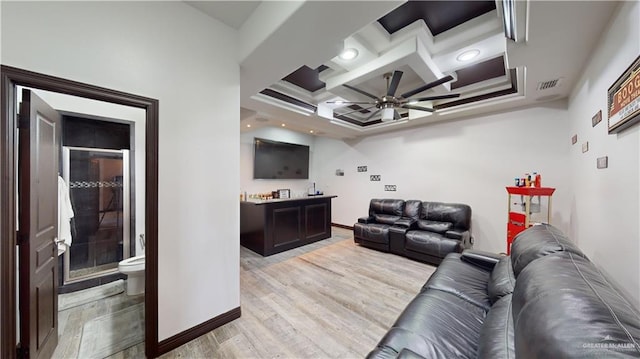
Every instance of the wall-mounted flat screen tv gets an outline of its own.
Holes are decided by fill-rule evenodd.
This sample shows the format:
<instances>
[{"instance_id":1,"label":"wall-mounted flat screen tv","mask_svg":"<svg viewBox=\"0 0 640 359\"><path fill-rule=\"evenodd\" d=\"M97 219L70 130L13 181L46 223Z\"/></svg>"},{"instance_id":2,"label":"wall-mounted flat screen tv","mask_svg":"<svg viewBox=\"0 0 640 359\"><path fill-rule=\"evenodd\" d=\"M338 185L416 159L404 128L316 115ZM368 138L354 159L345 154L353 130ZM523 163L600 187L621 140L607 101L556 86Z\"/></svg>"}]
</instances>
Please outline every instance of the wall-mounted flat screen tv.
<instances>
[{"instance_id":1,"label":"wall-mounted flat screen tv","mask_svg":"<svg viewBox=\"0 0 640 359\"><path fill-rule=\"evenodd\" d=\"M308 179L309 175L309 146L282 142L259 138L254 138L254 179Z\"/></svg>"}]
</instances>

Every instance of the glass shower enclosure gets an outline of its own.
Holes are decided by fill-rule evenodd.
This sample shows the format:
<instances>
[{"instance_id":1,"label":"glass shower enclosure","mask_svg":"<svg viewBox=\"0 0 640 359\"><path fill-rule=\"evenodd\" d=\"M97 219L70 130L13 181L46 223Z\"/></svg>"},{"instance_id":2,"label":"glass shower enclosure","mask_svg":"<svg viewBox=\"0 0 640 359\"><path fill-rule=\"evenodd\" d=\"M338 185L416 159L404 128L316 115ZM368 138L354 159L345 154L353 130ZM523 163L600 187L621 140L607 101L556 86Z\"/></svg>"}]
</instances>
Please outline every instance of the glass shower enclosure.
<instances>
[{"instance_id":1,"label":"glass shower enclosure","mask_svg":"<svg viewBox=\"0 0 640 359\"><path fill-rule=\"evenodd\" d=\"M72 234L71 246L65 251L63 259L63 285L118 272L118 262L130 257L131 230L130 223L130 179L129 150L115 150L64 146L63 151L63 177L69 188L69 192L74 214L71 224Z\"/></svg>"}]
</instances>

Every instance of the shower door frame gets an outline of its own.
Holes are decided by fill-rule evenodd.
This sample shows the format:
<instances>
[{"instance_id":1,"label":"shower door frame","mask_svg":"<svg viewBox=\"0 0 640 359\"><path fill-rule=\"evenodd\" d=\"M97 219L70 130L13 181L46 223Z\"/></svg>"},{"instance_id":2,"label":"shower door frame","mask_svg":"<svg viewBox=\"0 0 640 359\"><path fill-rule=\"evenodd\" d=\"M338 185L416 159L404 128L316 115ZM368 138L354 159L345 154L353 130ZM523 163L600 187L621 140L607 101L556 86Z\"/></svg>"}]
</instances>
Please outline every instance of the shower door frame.
<instances>
[{"instance_id":1,"label":"shower door frame","mask_svg":"<svg viewBox=\"0 0 640 359\"><path fill-rule=\"evenodd\" d=\"M131 201L130 150L124 149L119 150L109 149L69 146L63 146L63 178L71 191L70 172L70 151L100 152L105 153L117 153L122 154L123 168L122 214L123 222L123 260L131 257ZM111 274L118 273L118 268L109 269L98 272L80 276L70 279L70 247L63 253L63 285L71 284L85 280Z\"/></svg>"}]
</instances>

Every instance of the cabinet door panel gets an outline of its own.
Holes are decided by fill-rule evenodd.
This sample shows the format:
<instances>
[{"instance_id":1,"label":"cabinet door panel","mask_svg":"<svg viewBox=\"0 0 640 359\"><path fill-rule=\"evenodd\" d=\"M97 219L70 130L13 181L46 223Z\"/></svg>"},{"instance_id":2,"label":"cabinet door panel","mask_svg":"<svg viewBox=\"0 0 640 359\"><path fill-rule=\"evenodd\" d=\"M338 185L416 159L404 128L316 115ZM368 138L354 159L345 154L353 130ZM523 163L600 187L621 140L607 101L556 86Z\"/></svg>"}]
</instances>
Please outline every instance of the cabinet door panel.
<instances>
[{"instance_id":1,"label":"cabinet door panel","mask_svg":"<svg viewBox=\"0 0 640 359\"><path fill-rule=\"evenodd\" d=\"M313 240L322 237L326 237L330 230L328 215L328 203L319 203L305 206L305 216L306 240Z\"/></svg>"},{"instance_id":2,"label":"cabinet door panel","mask_svg":"<svg viewBox=\"0 0 640 359\"><path fill-rule=\"evenodd\" d=\"M279 246L285 245L300 241L302 240L301 219L301 211L299 206L293 207L277 208L272 211L273 235L273 247L275 248Z\"/></svg>"}]
</instances>

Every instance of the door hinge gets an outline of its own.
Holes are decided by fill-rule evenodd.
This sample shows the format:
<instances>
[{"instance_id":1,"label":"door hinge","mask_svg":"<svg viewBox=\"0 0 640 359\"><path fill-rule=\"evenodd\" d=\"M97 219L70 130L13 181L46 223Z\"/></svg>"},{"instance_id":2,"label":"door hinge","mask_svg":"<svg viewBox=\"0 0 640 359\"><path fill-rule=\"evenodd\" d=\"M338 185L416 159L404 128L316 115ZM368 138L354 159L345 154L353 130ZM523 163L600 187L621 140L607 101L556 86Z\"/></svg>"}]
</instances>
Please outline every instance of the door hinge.
<instances>
[{"instance_id":1,"label":"door hinge","mask_svg":"<svg viewBox=\"0 0 640 359\"><path fill-rule=\"evenodd\" d=\"M19 114L18 117L18 125L17 123L18 129L28 129L29 127L29 119L28 117L21 114Z\"/></svg>"},{"instance_id":2,"label":"door hinge","mask_svg":"<svg viewBox=\"0 0 640 359\"><path fill-rule=\"evenodd\" d=\"M25 243L26 243L27 239L27 235L19 231L18 230L16 239L17 241L17 245L21 245Z\"/></svg>"},{"instance_id":3,"label":"door hinge","mask_svg":"<svg viewBox=\"0 0 640 359\"><path fill-rule=\"evenodd\" d=\"M28 347L26 348L24 348L20 346L19 346L17 347L16 348L16 355L17 359L25 359L29 358L29 351Z\"/></svg>"}]
</instances>

